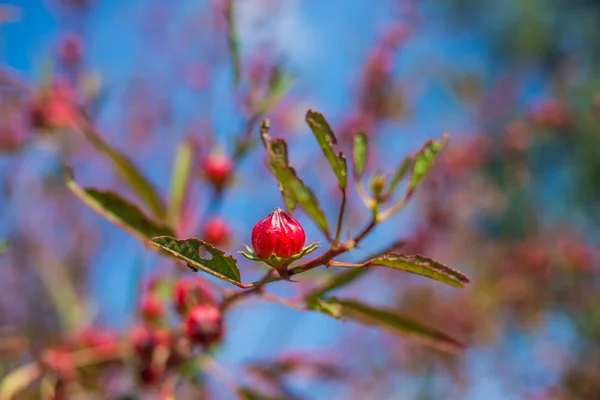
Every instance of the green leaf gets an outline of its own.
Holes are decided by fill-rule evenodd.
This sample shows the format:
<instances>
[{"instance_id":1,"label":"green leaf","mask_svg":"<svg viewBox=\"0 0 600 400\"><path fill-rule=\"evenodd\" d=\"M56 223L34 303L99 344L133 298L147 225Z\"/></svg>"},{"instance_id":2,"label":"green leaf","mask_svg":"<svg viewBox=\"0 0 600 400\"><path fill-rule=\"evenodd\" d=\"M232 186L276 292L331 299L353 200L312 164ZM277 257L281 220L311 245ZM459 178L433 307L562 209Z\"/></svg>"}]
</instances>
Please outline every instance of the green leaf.
<instances>
[{"instance_id":1,"label":"green leaf","mask_svg":"<svg viewBox=\"0 0 600 400\"><path fill-rule=\"evenodd\" d=\"M338 143L333 132L330 126L322 114L308 109L306 116L306 121L313 132L325 156L331 165L336 176L337 177L340 188L344 189L347 185L347 165L344 157L340 152L338 156L332 147Z\"/></svg>"},{"instance_id":2,"label":"green leaf","mask_svg":"<svg viewBox=\"0 0 600 400\"><path fill-rule=\"evenodd\" d=\"M277 104L277 103L292 86L296 79L294 75L282 73L279 66L275 65L271 71L268 94L265 97L254 109L256 114L264 114Z\"/></svg>"},{"instance_id":3,"label":"green leaf","mask_svg":"<svg viewBox=\"0 0 600 400\"><path fill-rule=\"evenodd\" d=\"M335 273L332 277L310 292L306 297L308 298L319 297L331 291L347 285L359 278L367 272L369 271L369 268L356 268L340 273Z\"/></svg>"},{"instance_id":4,"label":"green leaf","mask_svg":"<svg viewBox=\"0 0 600 400\"><path fill-rule=\"evenodd\" d=\"M391 253L373 259L364 264L364 268L371 266L383 266L413 273L419 275L425 276L452 286L461 288L465 287L470 281L468 277L460 272L428 258L417 255L411 256Z\"/></svg>"},{"instance_id":5,"label":"green leaf","mask_svg":"<svg viewBox=\"0 0 600 400\"><path fill-rule=\"evenodd\" d=\"M130 203L114 192L97 190L93 188L83 188L74 181L70 170L67 167L66 178L66 185L76 196L100 215L116 225L140 239L146 240L156 236L167 235L173 235L171 229L154 221L147 216L136 206Z\"/></svg>"},{"instance_id":6,"label":"green leaf","mask_svg":"<svg viewBox=\"0 0 600 400\"><path fill-rule=\"evenodd\" d=\"M317 198L313 193L296 174L295 170L287 162L287 147L283 139L270 140L266 143L269 162L272 171L279 183L287 206L299 204L307 214L319 227L325 234L329 234L329 227L324 212L320 207Z\"/></svg>"},{"instance_id":7,"label":"green leaf","mask_svg":"<svg viewBox=\"0 0 600 400\"><path fill-rule=\"evenodd\" d=\"M225 253L220 250L201 240L192 238L190 239L180 240L165 236L152 238L151 244L178 259L186 262L188 266L196 271L201 270L223 280L237 285L242 282L239 270L237 266L237 262L233 257L225 255ZM202 258L200 254L201 247L213 257L209 258Z\"/></svg>"},{"instance_id":8,"label":"green leaf","mask_svg":"<svg viewBox=\"0 0 600 400\"><path fill-rule=\"evenodd\" d=\"M456 352L464 349L464 345L441 331L425 325L406 316L402 315L395 311L375 308L352 300L333 300L341 306L341 314L346 318L355 320L363 324L374 326L384 329L393 333L419 342L443 351L452 352Z\"/></svg>"},{"instance_id":9,"label":"green leaf","mask_svg":"<svg viewBox=\"0 0 600 400\"><path fill-rule=\"evenodd\" d=\"M188 193L190 180L192 176L194 152L192 143L189 139L180 144L176 152L173 167L171 179L171 183L170 200L167 219L171 226L177 227L181 217L181 213Z\"/></svg>"},{"instance_id":10,"label":"green leaf","mask_svg":"<svg viewBox=\"0 0 600 400\"><path fill-rule=\"evenodd\" d=\"M310 297L306 299L306 305L308 309L320 312L328 315L337 319L344 319L341 312L343 308L333 299L325 299L317 297Z\"/></svg>"},{"instance_id":11,"label":"green leaf","mask_svg":"<svg viewBox=\"0 0 600 400\"><path fill-rule=\"evenodd\" d=\"M289 397L266 395L254 390L247 387L242 387L237 390L238 397L242 400L282 400L289 399Z\"/></svg>"},{"instance_id":12,"label":"green leaf","mask_svg":"<svg viewBox=\"0 0 600 400\"><path fill-rule=\"evenodd\" d=\"M130 159L108 144L93 128L90 123L86 123L82 129L85 136L94 146L97 150L109 159L120 176L129 186L139 198L147 206L154 216L162 221L165 217L165 207L157 191L147 178L140 172Z\"/></svg>"},{"instance_id":13,"label":"green leaf","mask_svg":"<svg viewBox=\"0 0 600 400\"><path fill-rule=\"evenodd\" d=\"M391 194L395 189L399 183L405 176L409 170L412 165L414 160L412 156L407 156L403 161L398 168L392 178L388 192Z\"/></svg>"},{"instance_id":14,"label":"green leaf","mask_svg":"<svg viewBox=\"0 0 600 400\"><path fill-rule=\"evenodd\" d=\"M360 178L364 171L365 166L367 162L368 150L368 140L367 136L363 133L359 133L354 136L353 155L354 174L356 178Z\"/></svg>"},{"instance_id":15,"label":"green leaf","mask_svg":"<svg viewBox=\"0 0 600 400\"><path fill-rule=\"evenodd\" d=\"M1 255L7 252L9 248L8 240L6 239L0 239L0 255Z\"/></svg>"},{"instance_id":16,"label":"green leaf","mask_svg":"<svg viewBox=\"0 0 600 400\"><path fill-rule=\"evenodd\" d=\"M447 134L440 140L428 140L422 149L415 154L412 172L411 180L409 184L409 191L413 192L429 171L439 153L445 145L448 139Z\"/></svg>"},{"instance_id":17,"label":"green leaf","mask_svg":"<svg viewBox=\"0 0 600 400\"><path fill-rule=\"evenodd\" d=\"M239 46L239 37L235 23L235 19L234 0L228 0L225 5L225 16L227 24L227 42L229 51L231 58L235 85L239 84L241 76L241 64Z\"/></svg>"},{"instance_id":18,"label":"green leaf","mask_svg":"<svg viewBox=\"0 0 600 400\"><path fill-rule=\"evenodd\" d=\"M269 146L271 153L275 159L273 161L283 166L289 166L287 143L282 139L277 138L270 141ZM297 200L293 193L284 189L282 184L278 181L279 188L281 192L285 202L287 210L290 213L294 211L297 205ZM271 166L272 172L274 176L277 176L274 167Z\"/></svg>"}]
</instances>

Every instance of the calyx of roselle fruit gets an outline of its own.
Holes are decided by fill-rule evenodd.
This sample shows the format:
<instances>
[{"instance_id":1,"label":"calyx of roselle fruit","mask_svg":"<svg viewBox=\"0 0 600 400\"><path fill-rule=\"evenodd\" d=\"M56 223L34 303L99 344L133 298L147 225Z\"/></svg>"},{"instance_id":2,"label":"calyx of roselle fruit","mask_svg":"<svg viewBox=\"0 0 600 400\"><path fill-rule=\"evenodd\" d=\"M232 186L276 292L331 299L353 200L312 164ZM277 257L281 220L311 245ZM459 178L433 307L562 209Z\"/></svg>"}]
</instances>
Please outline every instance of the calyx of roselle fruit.
<instances>
[{"instance_id":1,"label":"calyx of roselle fruit","mask_svg":"<svg viewBox=\"0 0 600 400\"><path fill-rule=\"evenodd\" d=\"M275 211L255 225L252 232L252 243L254 250L244 245L247 252L239 252L247 258L256 261L263 261L275 269L279 274L282 279L289 280L289 274L287 267L290 263L315 250L319 247L315 243L303 248L306 238L305 232L301 224L280 208L278 207Z\"/></svg>"}]
</instances>

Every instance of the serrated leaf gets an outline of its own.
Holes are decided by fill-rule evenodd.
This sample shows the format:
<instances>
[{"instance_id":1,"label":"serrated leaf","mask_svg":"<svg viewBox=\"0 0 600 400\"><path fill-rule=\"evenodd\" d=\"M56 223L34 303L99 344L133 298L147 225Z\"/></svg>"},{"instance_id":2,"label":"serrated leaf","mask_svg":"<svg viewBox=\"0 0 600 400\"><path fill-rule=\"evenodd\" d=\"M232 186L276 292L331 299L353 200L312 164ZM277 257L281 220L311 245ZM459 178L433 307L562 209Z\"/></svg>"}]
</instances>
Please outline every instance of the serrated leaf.
<instances>
[{"instance_id":1,"label":"serrated leaf","mask_svg":"<svg viewBox=\"0 0 600 400\"><path fill-rule=\"evenodd\" d=\"M103 191L92 188L83 188L76 183L73 179L70 170L67 170L66 179L66 185L76 196L100 215L121 228L142 240L146 240L156 236L167 235L173 235L171 229L156 222L147 216L136 206L130 203L119 195L110 191Z\"/></svg>"},{"instance_id":2,"label":"serrated leaf","mask_svg":"<svg viewBox=\"0 0 600 400\"><path fill-rule=\"evenodd\" d=\"M413 163L413 156L409 156L405 158L397 169L394 175L391 180L389 189L387 193L392 193L395 189L399 183L406 175Z\"/></svg>"},{"instance_id":3,"label":"serrated leaf","mask_svg":"<svg viewBox=\"0 0 600 400\"><path fill-rule=\"evenodd\" d=\"M272 155L276 158L276 162L282 165L289 166L287 143L282 139L277 138L270 141L269 144L269 149L272 153ZM293 212L297 205L297 201L295 196L291 193L283 188L282 184L278 181L279 188L284 200L288 212ZM275 170L271 165L272 172L276 177L276 172Z\"/></svg>"},{"instance_id":4,"label":"serrated leaf","mask_svg":"<svg viewBox=\"0 0 600 400\"><path fill-rule=\"evenodd\" d=\"M353 158L354 174L356 178L360 178L362 175L367 162L368 152L368 140L367 136L363 133L359 133L354 136L353 149Z\"/></svg>"},{"instance_id":5,"label":"serrated leaf","mask_svg":"<svg viewBox=\"0 0 600 400\"><path fill-rule=\"evenodd\" d=\"M181 216L182 209L185 203L185 200L188 193L189 185L192 176L193 162L193 146L190 140L186 140L178 146L175 156L171 179L170 199L167 218L170 224L175 227L178 226Z\"/></svg>"},{"instance_id":6,"label":"serrated leaf","mask_svg":"<svg viewBox=\"0 0 600 400\"><path fill-rule=\"evenodd\" d=\"M464 349L464 345L448 335L434 328L430 327L392 310L379 309L353 300L335 300L335 302L341 306L341 314L348 319L352 319L364 324L381 328L396 334L419 342L443 351L452 352L456 352Z\"/></svg>"},{"instance_id":7,"label":"serrated leaf","mask_svg":"<svg viewBox=\"0 0 600 400\"><path fill-rule=\"evenodd\" d=\"M461 288L465 287L470 281L468 277L460 272L433 260L422 256L417 255L411 256L393 253L375 258L365 263L365 267L374 266L383 266L413 273L419 275L425 276L430 278L447 284L453 286Z\"/></svg>"},{"instance_id":8,"label":"serrated leaf","mask_svg":"<svg viewBox=\"0 0 600 400\"><path fill-rule=\"evenodd\" d=\"M337 156L333 147L333 146L337 144L337 140L328 122L322 114L309 109L306 115L306 121L313 132L325 156L328 160L337 178L340 188L344 189L347 185L347 167L346 160L340 152Z\"/></svg>"},{"instance_id":9,"label":"serrated leaf","mask_svg":"<svg viewBox=\"0 0 600 400\"><path fill-rule=\"evenodd\" d=\"M308 309L320 312L328 315L337 319L344 319L341 312L341 306L333 299L325 299L317 297L310 297L306 299L306 305Z\"/></svg>"},{"instance_id":10,"label":"serrated leaf","mask_svg":"<svg viewBox=\"0 0 600 400\"><path fill-rule=\"evenodd\" d=\"M93 144L95 148L112 162L115 169L120 176L129 186L138 197L147 206L154 216L161 220L165 219L165 207L156 189L150 182L138 169L128 157L121 153L110 145L92 128L91 124L87 123L82 128L85 137Z\"/></svg>"},{"instance_id":11,"label":"serrated leaf","mask_svg":"<svg viewBox=\"0 0 600 400\"><path fill-rule=\"evenodd\" d=\"M414 191L421 181L429 171L439 153L447 142L448 138L446 135L440 140L430 140L426 142L422 149L417 152L414 157L414 160L411 179L409 185L409 191Z\"/></svg>"},{"instance_id":12,"label":"serrated leaf","mask_svg":"<svg viewBox=\"0 0 600 400\"><path fill-rule=\"evenodd\" d=\"M152 238L151 244L160 249L168 253L172 256L187 263L189 267L195 270L201 270L225 281L235 284L239 284L241 280L240 272L237 266L237 262L233 257L225 255L225 253L220 250L201 240L192 238L190 239L180 240L165 236ZM201 248L207 251L213 257L209 258L202 258L200 255Z\"/></svg>"},{"instance_id":13,"label":"serrated leaf","mask_svg":"<svg viewBox=\"0 0 600 400\"><path fill-rule=\"evenodd\" d=\"M287 162L287 147L283 139L274 139L267 142L267 150L270 168L280 185L287 206L299 204L310 218L327 234L329 233L329 227L324 212L320 207L317 198L309 187L297 176L295 171Z\"/></svg>"}]
</instances>

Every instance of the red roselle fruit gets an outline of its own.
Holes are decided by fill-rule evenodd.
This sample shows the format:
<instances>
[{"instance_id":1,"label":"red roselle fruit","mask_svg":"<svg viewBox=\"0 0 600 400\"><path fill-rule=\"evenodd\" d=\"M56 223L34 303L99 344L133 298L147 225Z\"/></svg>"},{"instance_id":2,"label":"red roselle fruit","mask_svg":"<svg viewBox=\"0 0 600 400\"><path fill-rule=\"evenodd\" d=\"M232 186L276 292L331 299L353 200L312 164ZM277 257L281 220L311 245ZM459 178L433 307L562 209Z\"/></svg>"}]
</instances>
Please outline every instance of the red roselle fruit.
<instances>
[{"instance_id":1,"label":"red roselle fruit","mask_svg":"<svg viewBox=\"0 0 600 400\"><path fill-rule=\"evenodd\" d=\"M173 294L174 307L179 314L183 315L189 312L193 308L198 305L207 304L214 304L215 300L214 296L209 287L200 281L188 279L181 279L175 284Z\"/></svg>"},{"instance_id":2,"label":"red roselle fruit","mask_svg":"<svg viewBox=\"0 0 600 400\"><path fill-rule=\"evenodd\" d=\"M218 153L210 153L204 160L202 166L206 179L214 185L217 190L221 190L227 183L230 180L233 169L233 160L226 155Z\"/></svg>"},{"instance_id":3,"label":"red roselle fruit","mask_svg":"<svg viewBox=\"0 0 600 400\"><path fill-rule=\"evenodd\" d=\"M205 222L203 229L203 236L204 240L210 244L217 246L225 244L229 241L231 235L230 231L229 226L226 221L219 217L212 217Z\"/></svg>"},{"instance_id":4,"label":"red roselle fruit","mask_svg":"<svg viewBox=\"0 0 600 400\"><path fill-rule=\"evenodd\" d=\"M306 237L305 232L302 226L297 221L279 207L275 211L255 225L252 232L252 245L257 255L261 258L267 260L272 255L282 258L287 258L302 252Z\"/></svg>"},{"instance_id":5,"label":"red roselle fruit","mask_svg":"<svg viewBox=\"0 0 600 400\"><path fill-rule=\"evenodd\" d=\"M205 304L194 307L187 316L185 320L185 331L187 335L192 341L201 345L207 347L219 341L223 335L223 320L220 310L214 305Z\"/></svg>"}]
</instances>

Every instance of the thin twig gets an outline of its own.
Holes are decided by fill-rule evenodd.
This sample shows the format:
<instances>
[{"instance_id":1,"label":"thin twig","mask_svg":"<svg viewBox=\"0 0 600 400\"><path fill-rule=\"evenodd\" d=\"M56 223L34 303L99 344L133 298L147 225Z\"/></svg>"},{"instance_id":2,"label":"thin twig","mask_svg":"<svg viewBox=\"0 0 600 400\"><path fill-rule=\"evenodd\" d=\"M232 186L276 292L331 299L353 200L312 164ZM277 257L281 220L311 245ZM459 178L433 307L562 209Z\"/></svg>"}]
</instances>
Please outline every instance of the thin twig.
<instances>
[{"instance_id":1,"label":"thin twig","mask_svg":"<svg viewBox=\"0 0 600 400\"><path fill-rule=\"evenodd\" d=\"M338 216L336 232L335 239L335 243L338 243L340 238L341 231L343 223L344 212L345 210L347 199L347 193L346 188L340 188L342 194L342 198L339 212Z\"/></svg>"}]
</instances>

